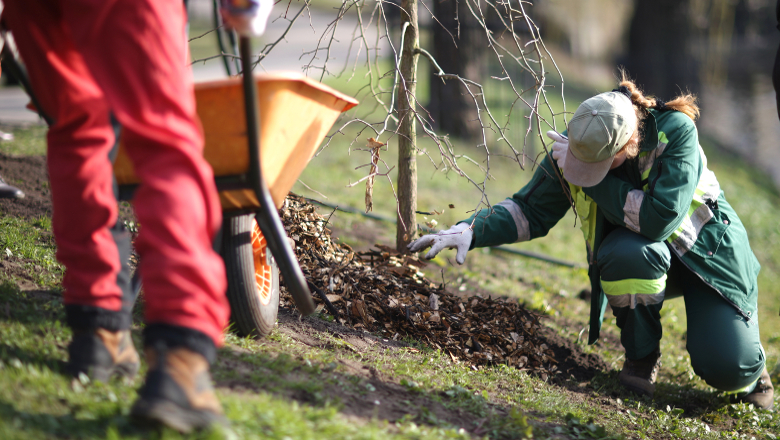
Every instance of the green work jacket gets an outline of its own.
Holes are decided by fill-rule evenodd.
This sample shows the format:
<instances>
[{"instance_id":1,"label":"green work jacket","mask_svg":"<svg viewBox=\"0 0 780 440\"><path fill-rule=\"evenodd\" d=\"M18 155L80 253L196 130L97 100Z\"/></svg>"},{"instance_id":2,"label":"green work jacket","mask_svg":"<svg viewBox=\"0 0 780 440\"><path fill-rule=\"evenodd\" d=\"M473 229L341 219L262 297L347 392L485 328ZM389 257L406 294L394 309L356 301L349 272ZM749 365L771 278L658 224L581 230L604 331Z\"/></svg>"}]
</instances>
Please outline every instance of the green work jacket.
<instances>
[{"instance_id":1,"label":"green work jacket","mask_svg":"<svg viewBox=\"0 0 780 440\"><path fill-rule=\"evenodd\" d=\"M681 112L649 110L643 125L643 134L639 155L611 172L597 186L585 188L572 185L561 178L559 168L547 156L536 169L530 182L511 197L462 221L473 223L473 248L525 241L546 235L571 207L570 196L574 203L586 244L592 293L591 302L589 344L595 343L598 338L607 303L606 297L601 287L597 258L600 245L605 236L617 226L625 227L654 241L664 241L674 255L749 321L755 320L757 297L757 277L760 266L750 247L746 230L736 213L728 203L713 173L707 167L707 160L699 144L696 126L690 118Z\"/></svg>"}]
</instances>

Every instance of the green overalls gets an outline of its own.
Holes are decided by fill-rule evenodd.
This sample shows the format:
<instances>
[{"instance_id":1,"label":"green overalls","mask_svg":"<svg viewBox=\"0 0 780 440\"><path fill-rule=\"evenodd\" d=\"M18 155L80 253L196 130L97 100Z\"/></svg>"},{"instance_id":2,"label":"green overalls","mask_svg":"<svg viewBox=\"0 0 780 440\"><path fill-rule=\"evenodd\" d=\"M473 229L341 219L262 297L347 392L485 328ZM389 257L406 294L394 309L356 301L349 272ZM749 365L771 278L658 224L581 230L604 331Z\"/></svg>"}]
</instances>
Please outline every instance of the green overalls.
<instances>
[{"instance_id":1,"label":"green overalls","mask_svg":"<svg viewBox=\"0 0 780 440\"><path fill-rule=\"evenodd\" d=\"M751 250L745 228L725 198L714 175L707 167L706 158L699 145L696 127L691 119L679 112L650 110L644 121L640 154L609 173L597 186L585 188L567 184L578 214L586 243L592 292L589 344L597 341L607 303L613 308L628 359L640 359L656 349L661 338L660 310L666 297L684 296L688 318L688 349L694 371L712 386L727 391L742 389L756 381L763 370L765 359L758 332L757 301L759 264ZM531 181L511 197L494 206L493 213L483 209L464 222L474 221L474 248L528 240L546 235L571 207L558 176L558 171L549 158L545 158L537 168Z\"/></svg>"}]
</instances>

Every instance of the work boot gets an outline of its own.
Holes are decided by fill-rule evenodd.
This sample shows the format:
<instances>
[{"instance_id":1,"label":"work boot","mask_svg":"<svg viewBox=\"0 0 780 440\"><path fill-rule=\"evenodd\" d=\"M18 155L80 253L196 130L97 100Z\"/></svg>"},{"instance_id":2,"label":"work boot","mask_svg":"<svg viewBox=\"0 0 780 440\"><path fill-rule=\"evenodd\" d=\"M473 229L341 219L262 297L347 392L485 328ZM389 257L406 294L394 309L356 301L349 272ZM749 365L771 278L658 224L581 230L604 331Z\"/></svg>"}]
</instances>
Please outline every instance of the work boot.
<instances>
[{"instance_id":1,"label":"work boot","mask_svg":"<svg viewBox=\"0 0 780 440\"><path fill-rule=\"evenodd\" d=\"M738 398L739 401L753 404L755 408L766 409L772 409L774 402L774 390L768 371L764 369L753 391L745 395Z\"/></svg>"},{"instance_id":2,"label":"work boot","mask_svg":"<svg viewBox=\"0 0 780 440\"><path fill-rule=\"evenodd\" d=\"M19 189L7 184L0 176L0 198L12 198L21 199L25 197L25 194Z\"/></svg>"},{"instance_id":3,"label":"work boot","mask_svg":"<svg viewBox=\"0 0 780 440\"><path fill-rule=\"evenodd\" d=\"M87 331L74 331L73 339L68 347L70 359L68 365L68 371L76 377L81 373L86 374L90 379L106 382L114 375L131 379L137 374L140 364L139 356L133 345L132 338L129 330L123 330L114 332L101 328Z\"/></svg>"},{"instance_id":4,"label":"work boot","mask_svg":"<svg viewBox=\"0 0 780 440\"><path fill-rule=\"evenodd\" d=\"M660 366L660 351L657 349L642 359L634 360L626 358L622 369L619 375L619 381L621 385L632 392L652 398L655 390L655 382Z\"/></svg>"},{"instance_id":5,"label":"work boot","mask_svg":"<svg viewBox=\"0 0 780 440\"><path fill-rule=\"evenodd\" d=\"M223 416L222 408L213 390L208 362L203 355L183 347L168 348L162 343L145 349L145 355L149 369L144 386L139 391L139 397L131 409L131 415L137 420L143 423L150 422L162 424L185 434L197 429L202 429L217 425L227 426L227 419Z\"/></svg>"}]
</instances>

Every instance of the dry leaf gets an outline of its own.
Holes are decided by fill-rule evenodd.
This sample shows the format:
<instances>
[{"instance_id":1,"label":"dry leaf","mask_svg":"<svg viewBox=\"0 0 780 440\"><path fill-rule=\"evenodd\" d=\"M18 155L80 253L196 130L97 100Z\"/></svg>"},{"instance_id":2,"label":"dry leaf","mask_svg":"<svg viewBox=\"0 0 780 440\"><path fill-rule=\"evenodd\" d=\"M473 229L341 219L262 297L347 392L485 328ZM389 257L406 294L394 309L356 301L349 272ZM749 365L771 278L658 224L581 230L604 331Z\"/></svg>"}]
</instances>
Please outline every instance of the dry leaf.
<instances>
[{"instance_id":1,"label":"dry leaf","mask_svg":"<svg viewBox=\"0 0 780 440\"><path fill-rule=\"evenodd\" d=\"M394 247L379 245L369 251L357 252L345 245L334 242L327 227L327 220L315 211L315 207L298 196L289 195L280 212L287 234L296 238L296 256L308 280L329 293L328 298L339 313L341 325L382 333L387 339L412 338L434 349L446 351L454 361L463 361L471 366L503 363L541 376L558 374L553 353L541 338L539 317L522 307L519 303L475 296L464 298L450 294L423 275L419 270L427 264L416 255L400 255ZM280 304L286 307L294 307L286 287L281 286ZM331 313L326 308L321 313Z\"/></svg>"},{"instance_id":2,"label":"dry leaf","mask_svg":"<svg viewBox=\"0 0 780 440\"><path fill-rule=\"evenodd\" d=\"M439 308L439 296L434 293L432 293L429 297L429 305L430 309L435 311L440 309Z\"/></svg>"}]
</instances>

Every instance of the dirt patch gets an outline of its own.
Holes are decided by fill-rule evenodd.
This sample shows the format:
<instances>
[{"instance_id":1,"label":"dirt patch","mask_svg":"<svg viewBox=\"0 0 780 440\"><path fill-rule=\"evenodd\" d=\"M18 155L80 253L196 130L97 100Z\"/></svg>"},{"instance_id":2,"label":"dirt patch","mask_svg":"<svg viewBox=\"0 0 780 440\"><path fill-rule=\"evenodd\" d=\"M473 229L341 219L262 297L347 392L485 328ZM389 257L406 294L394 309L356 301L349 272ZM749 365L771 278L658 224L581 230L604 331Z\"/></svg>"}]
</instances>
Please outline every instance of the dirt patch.
<instances>
[{"instance_id":1,"label":"dirt patch","mask_svg":"<svg viewBox=\"0 0 780 440\"><path fill-rule=\"evenodd\" d=\"M0 212L3 216L23 218L28 220L51 216L51 198L45 157L13 157L0 153L0 175L7 183L20 189L25 192L25 199L0 199Z\"/></svg>"},{"instance_id":2,"label":"dirt patch","mask_svg":"<svg viewBox=\"0 0 780 440\"><path fill-rule=\"evenodd\" d=\"M549 327L544 326L541 333L541 337L553 351L554 357L558 363L558 369L561 373L553 378L556 380L563 381L573 379L578 382L590 381L597 373L608 371L609 366L599 355L583 353L576 342L562 336L557 332Z\"/></svg>"}]
</instances>

